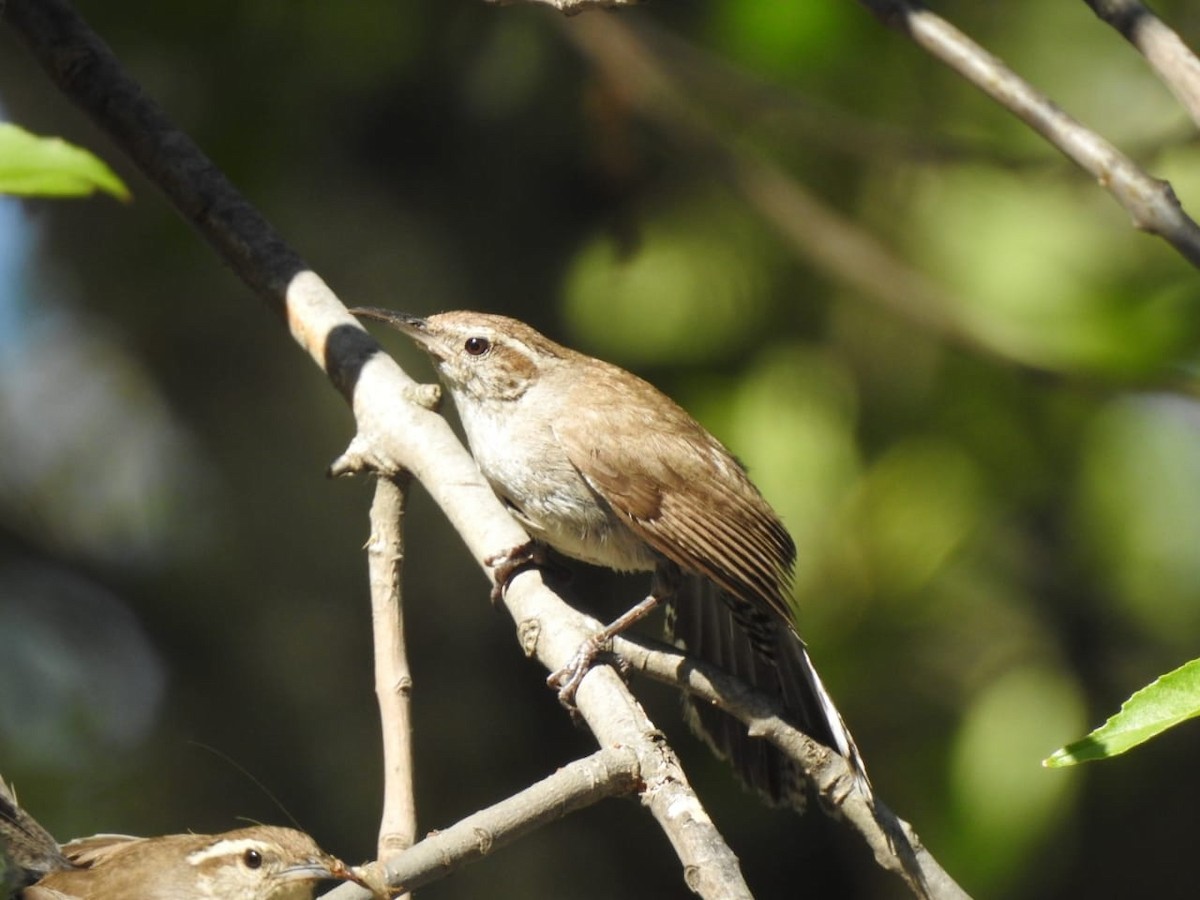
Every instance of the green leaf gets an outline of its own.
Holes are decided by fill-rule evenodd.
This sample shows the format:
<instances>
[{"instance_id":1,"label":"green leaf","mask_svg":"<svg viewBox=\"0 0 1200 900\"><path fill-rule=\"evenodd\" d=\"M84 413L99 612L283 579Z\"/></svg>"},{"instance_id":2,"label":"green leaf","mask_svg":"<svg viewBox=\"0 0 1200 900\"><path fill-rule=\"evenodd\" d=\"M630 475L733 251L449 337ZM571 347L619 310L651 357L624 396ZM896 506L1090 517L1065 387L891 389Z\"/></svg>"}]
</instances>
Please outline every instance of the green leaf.
<instances>
[{"instance_id":1,"label":"green leaf","mask_svg":"<svg viewBox=\"0 0 1200 900\"><path fill-rule=\"evenodd\" d=\"M39 137L14 124L0 122L0 193L28 196L87 196L99 190L127 202L131 196L126 186L105 163L88 151L57 138Z\"/></svg>"},{"instance_id":2,"label":"green leaf","mask_svg":"<svg viewBox=\"0 0 1200 900\"><path fill-rule=\"evenodd\" d=\"M1042 763L1049 767L1063 767L1086 761L1116 756L1171 727L1200 714L1200 660L1194 660L1161 677L1129 698L1118 713L1089 735L1058 750Z\"/></svg>"}]
</instances>

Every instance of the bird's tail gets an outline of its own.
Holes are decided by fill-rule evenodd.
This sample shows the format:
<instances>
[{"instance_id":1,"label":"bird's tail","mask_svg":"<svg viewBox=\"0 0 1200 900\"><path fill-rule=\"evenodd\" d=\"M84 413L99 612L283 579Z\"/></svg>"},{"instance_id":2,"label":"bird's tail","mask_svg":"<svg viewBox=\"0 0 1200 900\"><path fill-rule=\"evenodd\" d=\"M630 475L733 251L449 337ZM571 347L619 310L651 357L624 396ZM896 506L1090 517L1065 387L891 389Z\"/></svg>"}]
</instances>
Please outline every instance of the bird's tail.
<instances>
[{"instance_id":1,"label":"bird's tail","mask_svg":"<svg viewBox=\"0 0 1200 900\"><path fill-rule=\"evenodd\" d=\"M816 671L800 638L790 625L717 588L705 579L688 575L678 590L691 596L677 596L667 615L667 638L689 654L719 666L782 704L788 721L802 732L845 757L861 786L870 797L872 793L861 754L844 721ZM687 696L684 714L690 726L723 758L727 759L742 779L773 803L791 806L800 811L805 808L807 780L800 766L767 740L749 736L745 725L720 709Z\"/></svg>"}]
</instances>

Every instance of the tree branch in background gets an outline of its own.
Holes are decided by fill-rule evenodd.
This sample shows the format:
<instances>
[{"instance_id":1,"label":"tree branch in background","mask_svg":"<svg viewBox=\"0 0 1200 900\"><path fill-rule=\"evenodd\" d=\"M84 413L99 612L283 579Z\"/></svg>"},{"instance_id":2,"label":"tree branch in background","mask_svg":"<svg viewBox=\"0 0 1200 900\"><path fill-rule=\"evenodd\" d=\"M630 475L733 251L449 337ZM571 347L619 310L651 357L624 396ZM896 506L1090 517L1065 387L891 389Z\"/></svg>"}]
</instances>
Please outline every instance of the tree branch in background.
<instances>
[{"instance_id":1,"label":"tree branch in background","mask_svg":"<svg viewBox=\"0 0 1200 900\"><path fill-rule=\"evenodd\" d=\"M940 16L909 0L858 0L886 24L910 37L916 44L965 78L1043 137L1092 176L1117 199L1132 217L1135 227L1163 238L1194 266L1200 267L1200 228L1182 209L1170 185L1149 175L1105 139L1073 119L996 58Z\"/></svg>"},{"instance_id":2,"label":"tree branch in background","mask_svg":"<svg viewBox=\"0 0 1200 900\"><path fill-rule=\"evenodd\" d=\"M1141 53L1161 80L1187 110L1194 123L1200 126L1200 61L1175 31L1163 22L1157 15L1138 0L1084 0L1098 17L1113 27Z\"/></svg>"}]
</instances>

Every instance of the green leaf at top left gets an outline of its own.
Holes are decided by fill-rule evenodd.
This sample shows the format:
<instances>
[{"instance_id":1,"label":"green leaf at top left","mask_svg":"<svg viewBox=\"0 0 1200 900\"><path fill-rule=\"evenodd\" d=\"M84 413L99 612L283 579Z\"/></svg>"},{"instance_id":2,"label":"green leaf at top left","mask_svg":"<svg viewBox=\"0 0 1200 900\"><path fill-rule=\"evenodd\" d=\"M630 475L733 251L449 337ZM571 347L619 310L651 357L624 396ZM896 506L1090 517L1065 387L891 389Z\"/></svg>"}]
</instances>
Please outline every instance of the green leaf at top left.
<instances>
[{"instance_id":1,"label":"green leaf at top left","mask_svg":"<svg viewBox=\"0 0 1200 900\"><path fill-rule=\"evenodd\" d=\"M106 164L90 152L58 138L37 136L11 123L0 122L0 193L27 196L54 196L58 197L87 196L96 191L103 191L123 201L131 199L126 186Z\"/></svg>"}]
</instances>

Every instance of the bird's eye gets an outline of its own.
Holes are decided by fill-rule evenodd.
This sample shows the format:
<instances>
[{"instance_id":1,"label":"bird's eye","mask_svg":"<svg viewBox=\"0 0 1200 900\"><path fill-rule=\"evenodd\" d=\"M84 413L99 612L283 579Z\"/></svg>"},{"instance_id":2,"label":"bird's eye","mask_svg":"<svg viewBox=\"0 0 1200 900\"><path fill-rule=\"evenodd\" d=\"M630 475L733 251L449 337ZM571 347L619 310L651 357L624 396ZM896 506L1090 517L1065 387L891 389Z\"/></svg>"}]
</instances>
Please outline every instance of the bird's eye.
<instances>
[{"instance_id":1,"label":"bird's eye","mask_svg":"<svg viewBox=\"0 0 1200 900\"><path fill-rule=\"evenodd\" d=\"M486 338L477 336L473 336L468 338L465 342L464 347L467 353L473 356L480 356L488 352L491 347L490 341Z\"/></svg>"},{"instance_id":2,"label":"bird's eye","mask_svg":"<svg viewBox=\"0 0 1200 900\"><path fill-rule=\"evenodd\" d=\"M247 868L252 869L256 869L260 868L263 862L262 856L257 850L249 849L243 853L243 861Z\"/></svg>"}]
</instances>

